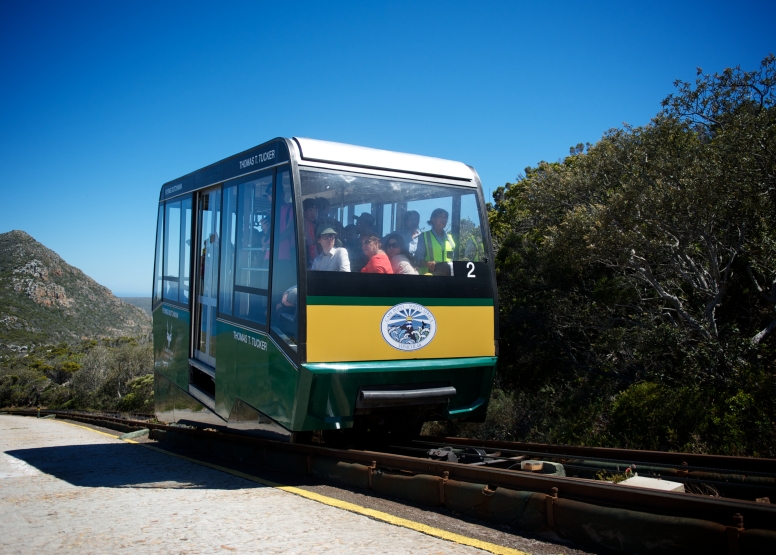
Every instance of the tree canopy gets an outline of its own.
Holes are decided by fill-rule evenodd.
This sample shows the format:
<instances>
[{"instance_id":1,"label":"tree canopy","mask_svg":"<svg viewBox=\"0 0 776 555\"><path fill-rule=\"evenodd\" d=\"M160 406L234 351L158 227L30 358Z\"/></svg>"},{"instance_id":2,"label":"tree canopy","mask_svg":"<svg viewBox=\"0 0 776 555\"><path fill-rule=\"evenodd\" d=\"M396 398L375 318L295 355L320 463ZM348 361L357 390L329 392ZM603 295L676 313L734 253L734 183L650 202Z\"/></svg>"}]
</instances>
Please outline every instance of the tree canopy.
<instances>
[{"instance_id":1,"label":"tree canopy","mask_svg":"<svg viewBox=\"0 0 776 555\"><path fill-rule=\"evenodd\" d=\"M520 439L776 456L776 107L776 58L770 54L756 71L730 70L705 75L699 67L695 83L675 82L677 91L662 102L662 109L646 126L611 129L594 145L576 145L565 160L526 168L524 175L496 190L490 216L496 254L501 326L499 386L512 395L510 435Z\"/></svg>"}]
</instances>

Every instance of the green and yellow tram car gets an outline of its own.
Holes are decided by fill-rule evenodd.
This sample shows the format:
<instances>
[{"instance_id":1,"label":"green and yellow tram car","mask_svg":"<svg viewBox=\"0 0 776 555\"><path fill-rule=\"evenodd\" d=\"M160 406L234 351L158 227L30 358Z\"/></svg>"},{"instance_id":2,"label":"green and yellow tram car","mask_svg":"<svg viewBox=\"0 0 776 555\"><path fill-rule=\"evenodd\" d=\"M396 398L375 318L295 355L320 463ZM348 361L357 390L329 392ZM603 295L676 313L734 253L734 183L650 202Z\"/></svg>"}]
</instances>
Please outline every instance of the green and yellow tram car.
<instances>
[{"instance_id":1,"label":"green and yellow tram car","mask_svg":"<svg viewBox=\"0 0 776 555\"><path fill-rule=\"evenodd\" d=\"M276 139L162 185L157 226L153 297L156 416L163 421L249 431L294 441L310 436L308 432L334 430L380 430L390 433L417 433L424 421L455 419L483 421L493 381L497 350L497 305L490 239L481 184L475 169L453 161L302 138Z\"/></svg>"}]
</instances>

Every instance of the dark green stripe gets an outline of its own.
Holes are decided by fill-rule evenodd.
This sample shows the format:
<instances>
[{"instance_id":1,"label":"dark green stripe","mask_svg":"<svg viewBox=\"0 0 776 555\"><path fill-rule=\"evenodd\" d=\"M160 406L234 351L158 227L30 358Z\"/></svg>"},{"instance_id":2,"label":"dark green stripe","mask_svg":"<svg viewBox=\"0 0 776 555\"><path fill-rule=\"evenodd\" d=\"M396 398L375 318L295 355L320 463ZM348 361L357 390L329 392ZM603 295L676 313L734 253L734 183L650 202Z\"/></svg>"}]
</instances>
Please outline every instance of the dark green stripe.
<instances>
[{"instance_id":1,"label":"dark green stripe","mask_svg":"<svg viewBox=\"0 0 776 555\"><path fill-rule=\"evenodd\" d=\"M347 305L366 306L392 306L403 303L411 302L427 306L493 306L493 299L489 298L427 298L405 297L356 297L328 296L307 296L307 305L328 305L343 306Z\"/></svg>"}]
</instances>

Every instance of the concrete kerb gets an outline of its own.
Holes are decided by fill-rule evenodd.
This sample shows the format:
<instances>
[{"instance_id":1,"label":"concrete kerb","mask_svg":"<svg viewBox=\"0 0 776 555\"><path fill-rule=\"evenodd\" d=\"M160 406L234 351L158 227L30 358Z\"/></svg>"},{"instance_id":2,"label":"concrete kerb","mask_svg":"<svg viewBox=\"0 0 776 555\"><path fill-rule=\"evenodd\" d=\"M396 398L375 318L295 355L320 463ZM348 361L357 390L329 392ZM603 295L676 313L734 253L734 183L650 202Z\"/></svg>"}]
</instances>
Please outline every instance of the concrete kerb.
<instances>
[{"instance_id":1,"label":"concrete kerb","mask_svg":"<svg viewBox=\"0 0 776 555\"><path fill-rule=\"evenodd\" d=\"M530 533L573 541L581 545L614 552L665 553L687 554L696 553L712 554L776 552L776 532L764 530L737 530L712 522L689 518L674 517L601 506L550 496L542 493L501 488L491 489L485 484L477 484L420 474L413 475L299 453L276 451L231 442L228 438L209 439L207 452L218 457L251 461L273 469L300 474L311 474L336 484L373 490L377 493L421 505L446 508L469 517L515 528ZM189 434L168 430L152 430L150 438L200 450L204 447Z\"/></svg>"},{"instance_id":2,"label":"concrete kerb","mask_svg":"<svg viewBox=\"0 0 776 555\"><path fill-rule=\"evenodd\" d=\"M139 430L131 432L125 433L119 436L119 439L125 440L128 439L133 439L149 435L150 429L144 428Z\"/></svg>"}]
</instances>

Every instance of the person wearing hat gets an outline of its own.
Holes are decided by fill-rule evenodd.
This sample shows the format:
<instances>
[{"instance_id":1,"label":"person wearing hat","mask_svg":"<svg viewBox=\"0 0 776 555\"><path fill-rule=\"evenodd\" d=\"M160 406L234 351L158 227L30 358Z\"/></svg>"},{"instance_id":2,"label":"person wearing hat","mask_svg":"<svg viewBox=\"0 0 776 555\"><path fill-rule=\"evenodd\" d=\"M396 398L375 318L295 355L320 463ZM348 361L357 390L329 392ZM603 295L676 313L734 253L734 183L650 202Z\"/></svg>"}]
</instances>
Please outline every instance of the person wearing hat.
<instances>
[{"instance_id":1,"label":"person wearing hat","mask_svg":"<svg viewBox=\"0 0 776 555\"><path fill-rule=\"evenodd\" d=\"M350 263L347 248L338 248L334 246L338 235L337 231L332 227L325 223L318 226L316 233L318 244L321 246L322 252L316 256L312 263L311 270L324 271L330 271L351 272Z\"/></svg>"}]
</instances>

